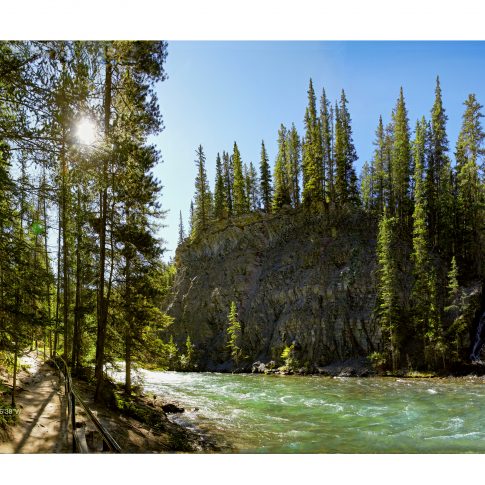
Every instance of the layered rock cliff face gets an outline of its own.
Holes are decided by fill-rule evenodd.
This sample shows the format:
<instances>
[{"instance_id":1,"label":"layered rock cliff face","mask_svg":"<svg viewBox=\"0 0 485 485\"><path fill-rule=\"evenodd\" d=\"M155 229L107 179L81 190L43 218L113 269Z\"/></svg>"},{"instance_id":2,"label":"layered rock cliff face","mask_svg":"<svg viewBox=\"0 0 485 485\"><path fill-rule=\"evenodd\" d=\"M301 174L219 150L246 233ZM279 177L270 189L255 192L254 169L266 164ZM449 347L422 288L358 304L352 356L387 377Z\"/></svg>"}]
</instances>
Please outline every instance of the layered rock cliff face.
<instances>
[{"instance_id":1,"label":"layered rock cliff face","mask_svg":"<svg viewBox=\"0 0 485 485\"><path fill-rule=\"evenodd\" d=\"M278 360L285 345L295 342L299 362L310 366L323 365L334 361L367 355L378 346L380 338L379 326L371 318L375 302L375 244L376 224L361 211L337 213L327 212L312 214L305 211L288 209L275 215L265 216L249 216L228 222L204 235L203 239L180 245L176 254L177 276L167 312L176 319L170 330L182 343L186 335L190 336L198 351L200 369L217 370L230 367L226 336L227 318L231 301L236 301L242 329L242 349L247 362Z\"/></svg>"}]
</instances>

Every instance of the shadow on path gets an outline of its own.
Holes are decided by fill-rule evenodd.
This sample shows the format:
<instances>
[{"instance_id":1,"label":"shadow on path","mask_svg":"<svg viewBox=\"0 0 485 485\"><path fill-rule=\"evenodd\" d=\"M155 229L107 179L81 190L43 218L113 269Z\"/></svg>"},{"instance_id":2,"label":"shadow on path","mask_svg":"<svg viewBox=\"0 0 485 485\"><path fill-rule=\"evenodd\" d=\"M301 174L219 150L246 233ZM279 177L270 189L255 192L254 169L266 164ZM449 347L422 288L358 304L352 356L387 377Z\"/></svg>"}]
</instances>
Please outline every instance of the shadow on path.
<instances>
[{"instance_id":1,"label":"shadow on path","mask_svg":"<svg viewBox=\"0 0 485 485\"><path fill-rule=\"evenodd\" d=\"M18 395L17 404L20 409L17 425L12 428L12 440L0 444L0 453L69 453L70 449L68 441L67 424L67 410L63 390L55 371L55 370L44 364L39 366L37 372L23 381L22 386L25 390Z\"/></svg>"}]
</instances>

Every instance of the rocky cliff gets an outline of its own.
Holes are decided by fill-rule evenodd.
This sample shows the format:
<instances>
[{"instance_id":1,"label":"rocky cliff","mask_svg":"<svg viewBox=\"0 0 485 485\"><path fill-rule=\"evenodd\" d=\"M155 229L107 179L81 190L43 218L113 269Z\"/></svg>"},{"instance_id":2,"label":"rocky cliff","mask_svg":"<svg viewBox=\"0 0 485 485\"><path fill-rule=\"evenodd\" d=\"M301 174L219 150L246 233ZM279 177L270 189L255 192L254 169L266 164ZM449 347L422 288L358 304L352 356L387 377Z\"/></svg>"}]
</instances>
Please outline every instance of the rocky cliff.
<instances>
[{"instance_id":1,"label":"rocky cliff","mask_svg":"<svg viewBox=\"0 0 485 485\"><path fill-rule=\"evenodd\" d=\"M182 343L186 335L190 336L198 351L200 369L221 370L231 366L226 345L227 316L231 301L236 301L242 329L242 350L248 364L256 360L279 360L284 347L294 342L299 361L309 366L324 365L333 361L368 355L379 344L380 334L378 326L371 317L375 302L375 237L376 231L375 222L361 211L312 213L287 208L276 215L250 215L224 223L205 234L203 238L183 244L178 248L176 256L177 274L168 310L175 319L170 331Z\"/></svg>"}]
</instances>

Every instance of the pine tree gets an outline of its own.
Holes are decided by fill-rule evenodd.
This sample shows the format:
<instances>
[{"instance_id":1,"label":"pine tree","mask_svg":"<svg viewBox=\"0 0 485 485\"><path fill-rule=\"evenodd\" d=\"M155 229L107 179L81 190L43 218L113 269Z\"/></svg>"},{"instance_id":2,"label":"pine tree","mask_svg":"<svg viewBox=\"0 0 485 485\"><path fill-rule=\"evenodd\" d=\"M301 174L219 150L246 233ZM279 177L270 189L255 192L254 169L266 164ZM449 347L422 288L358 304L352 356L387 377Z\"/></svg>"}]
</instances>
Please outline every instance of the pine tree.
<instances>
[{"instance_id":1,"label":"pine tree","mask_svg":"<svg viewBox=\"0 0 485 485\"><path fill-rule=\"evenodd\" d=\"M376 139L374 143L375 148L374 155L372 162L371 170L373 177L373 185L372 189L374 202L373 207L379 215L383 212L386 202L386 194L389 181L389 174L387 169L386 171L385 146L386 142L385 133L382 117L380 115L378 126L376 132Z\"/></svg>"},{"instance_id":2,"label":"pine tree","mask_svg":"<svg viewBox=\"0 0 485 485\"><path fill-rule=\"evenodd\" d=\"M261 146L260 176L260 189L261 199L263 210L267 213L271 212L272 192L272 182L271 173L270 169L268 156L265 148L264 141L262 141Z\"/></svg>"},{"instance_id":3,"label":"pine tree","mask_svg":"<svg viewBox=\"0 0 485 485\"><path fill-rule=\"evenodd\" d=\"M336 198L335 191L335 181L336 177L335 158L335 115L334 108L332 104L330 104L329 112L330 134L330 145L329 164L327 172L327 178L328 198L331 202L335 202Z\"/></svg>"},{"instance_id":4,"label":"pine tree","mask_svg":"<svg viewBox=\"0 0 485 485\"><path fill-rule=\"evenodd\" d=\"M325 89L323 89L322 92L320 108L320 116L322 139L323 170L325 175L324 181L324 189L325 199L328 201L333 200L334 192L334 175L332 147L333 140L332 129L332 115L330 111L330 103L326 96Z\"/></svg>"},{"instance_id":5,"label":"pine tree","mask_svg":"<svg viewBox=\"0 0 485 485\"><path fill-rule=\"evenodd\" d=\"M184 242L185 238L186 237L183 222L182 213L180 210L179 215L179 234L178 245L182 244Z\"/></svg>"},{"instance_id":6,"label":"pine tree","mask_svg":"<svg viewBox=\"0 0 485 485\"><path fill-rule=\"evenodd\" d=\"M482 107L478 102L474 94L470 94L465 102L466 109L463 115L463 120L456 147L456 173L457 211L457 230L459 237L457 244L458 265L471 277L483 274L483 246L481 225L483 220L484 189L480 179L480 170L485 152L483 145L485 135L480 120L483 116L481 112Z\"/></svg>"},{"instance_id":7,"label":"pine tree","mask_svg":"<svg viewBox=\"0 0 485 485\"><path fill-rule=\"evenodd\" d=\"M344 91L342 89L339 107L336 106L335 156L336 174L335 184L336 200L341 205L348 203L358 204L359 198L357 188L357 179L354 167L357 156L353 142L350 116L347 107L347 99Z\"/></svg>"},{"instance_id":8,"label":"pine tree","mask_svg":"<svg viewBox=\"0 0 485 485\"><path fill-rule=\"evenodd\" d=\"M242 355L241 344L241 325L238 318L236 303L232 301L228 317L227 332L228 340L227 347L229 348L231 357L235 364L237 366Z\"/></svg>"},{"instance_id":9,"label":"pine tree","mask_svg":"<svg viewBox=\"0 0 485 485\"><path fill-rule=\"evenodd\" d=\"M290 188L291 202L296 209L300 204L300 186L299 184L301 167L300 142L299 135L293 122L291 129L287 133L286 143L287 145L288 167L287 171Z\"/></svg>"},{"instance_id":10,"label":"pine tree","mask_svg":"<svg viewBox=\"0 0 485 485\"><path fill-rule=\"evenodd\" d=\"M223 151L223 157L222 155L223 163L223 171L224 187L224 191L226 195L226 205L229 218L233 215L233 192L234 176L232 159L227 152Z\"/></svg>"},{"instance_id":11,"label":"pine tree","mask_svg":"<svg viewBox=\"0 0 485 485\"><path fill-rule=\"evenodd\" d=\"M246 213L248 210L248 206L247 199L245 191L245 179L244 179L242 162L239 150L235 141L233 152L233 168L234 172L233 191L232 189L233 197L233 210L235 215L239 216Z\"/></svg>"},{"instance_id":12,"label":"pine tree","mask_svg":"<svg viewBox=\"0 0 485 485\"><path fill-rule=\"evenodd\" d=\"M452 248L453 220L453 195L451 165L450 159L447 155L448 149L448 140L446 132L446 123L448 118L443 107L440 83L437 76L434 103L431 113L431 151L428 163L427 184L428 218L430 229L430 239L434 247L446 262L450 260Z\"/></svg>"},{"instance_id":13,"label":"pine tree","mask_svg":"<svg viewBox=\"0 0 485 485\"><path fill-rule=\"evenodd\" d=\"M373 195L374 193L374 182L372 170L371 166L366 162L365 162L362 169L360 180L360 190L362 205L366 211L371 211L375 203Z\"/></svg>"},{"instance_id":14,"label":"pine tree","mask_svg":"<svg viewBox=\"0 0 485 485\"><path fill-rule=\"evenodd\" d=\"M248 202L248 211L259 211L260 207L259 182L255 168L251 161L246 171L245 177L246 181L246 191Z\"/></svg>"},{"instance_id":15,"label":"pine tree","mask_svg":"<svg viewBox=\"0 0 485 485\"><path fill-rule=\"evenodd\" d=\"M308 94L308 104L304 118L305 128L305 134L302 145L302 152L303 192L302 194L303 202L306 206L310 206L320 203L324 201L324 195L323 190L325 177L324 173L320 121L317 117L316 108L316 100L312 80L310 79Z\"/></svg>"},{"instance_id":16,"label":"pine tree","mask_svg":"<svg viewBox=\"0 0 485 485\"><path fill-rule=\"evenodd\" d=\"M377 299L378 297L377 315L383 334L386 349L389 353L391 358L393 372L396 371L399 361L398 318L399 310L397 302L397 278L396 263L393 254L395 223L395 219L390 217L384 212L379 223L377 251L379 272L378 270L378 280Z\"/></svg>"},{"instance_id":17,"label":"pine tree","mask_svg":"<svg viewBox=\"0 0 485 485\"><path fill-rule=\"evenodd\" d=\"M192 235L194 234L195 222L195 213L193 200L191 200L189 212L189 234Z\"/></svg>"},{"instance_id":18,"label":"pine tree","mask_svg":"<svg viewBox=\"0 0 485 485\"><path fill-rule=\"evenodd\" d=\"M431 271L428 248L428 233L426 219L426 210L425 183L423 179L426 151L426 133L427 125L424 117L416 125L416 135L413 147L414 166L415 168L413 177L415 186L414 197L413 230L413 248L412 259L413 263L414 285L412 291L411 298L414 303L414 327L423 340L426 349L427 343L424 339L428 329L428 323L430 307L430 298L428 285L430 270Z\"/></svg>"},{"instance_id":19,"label":"pine tree","mask_svg":"<svg viewBox=\"0 0 485 485\"><path fill-rule=\"evenodd\" d=\"M455 256L453 256L451 262L447 280L447 306L443 309L447 318L451 323L447 329L448 338L451 344L452 356L455 360L459 360L461 356L461 350L463 346L463 340L469 330L467 321L462 312L463 308L461 299L462 293L458 282L459 270Z\"/></svg>"},{"instance_id":20,"label":"pine tree","mask_svg":"<svg viewBox=\"0 0 485 485\"><path fill-rule=\"evenodd\" d=\"M197 158L195 161L197 168L197 174L195 184L195 188L196 190L194 198L195 203L194 212L194 221L193 228L196 234L199 234L208 228L210 217L210 211L211 197L205 167L205 156L202 145L200 145L196 151Z\"/></svg>"},{"instance_id":21,"label":"pine tree","mask_svg":"<svg viewBox=\"0 0 485 485\"><path fill-rule=\"evenodd\" d=\"M285 126L282 123L278 132L278 152L275 164L273 177L274 181L274 191L272 205L273 211L276 211L285 205L289 205L291 202L290 187L290 182L288 178L288 160L287 131Z\"/></svg>"},{"instance_id":22,"label":"pine tree","mask_svg":"<svg viewBox=\"0 0 485 485\"><path fill-rule=\"evenodd\" d=\"M223 172L221 160L219 153L218 152L216 162L216 177L215 182L214 205L214 215L215 219L222 219L227 216L227 195L225 191L225 188Z\"/></svg>"},{"instance_id":23,"label":"pine tree","mask_svg":"<svg viewBox=\"0 0 485 485\"><path fill-rule=\"evenodd\" d=\"M408 122L407 111L404 98L403 89L401 88L399 97L393 115L393 137L391 157L391 178L394 207L391 207L391 212L399 218L399 223L404 235L409 233L412 206L410 198L411 147L410 146L410 136Z\"/></svg>"}]
</instances>

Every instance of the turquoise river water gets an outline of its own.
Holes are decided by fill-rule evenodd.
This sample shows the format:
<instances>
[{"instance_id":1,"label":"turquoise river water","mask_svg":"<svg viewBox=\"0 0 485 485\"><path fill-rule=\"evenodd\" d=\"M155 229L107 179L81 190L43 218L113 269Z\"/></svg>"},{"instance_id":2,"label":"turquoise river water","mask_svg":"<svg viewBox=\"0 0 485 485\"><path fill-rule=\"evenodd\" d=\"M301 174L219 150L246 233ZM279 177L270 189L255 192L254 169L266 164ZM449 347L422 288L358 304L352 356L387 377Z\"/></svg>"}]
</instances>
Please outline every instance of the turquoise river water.
<instances>
[{"instance_id":1,"label":"turquoise river water","mask_svg":"<svg viewBox=\"0 0 485 485\"><path fill-rule=\"evenodd\" d=\"M172 415L177 422L193 429L207 432L231 446L234 451L246 453L475 453L485 453L485 382L480 379L410 379L388 378L346 378L271 376L243 374L191 373L141 371L144 388L168 401L176 402L187 409L182 415Z\"/></svg>"}]
</instances>

